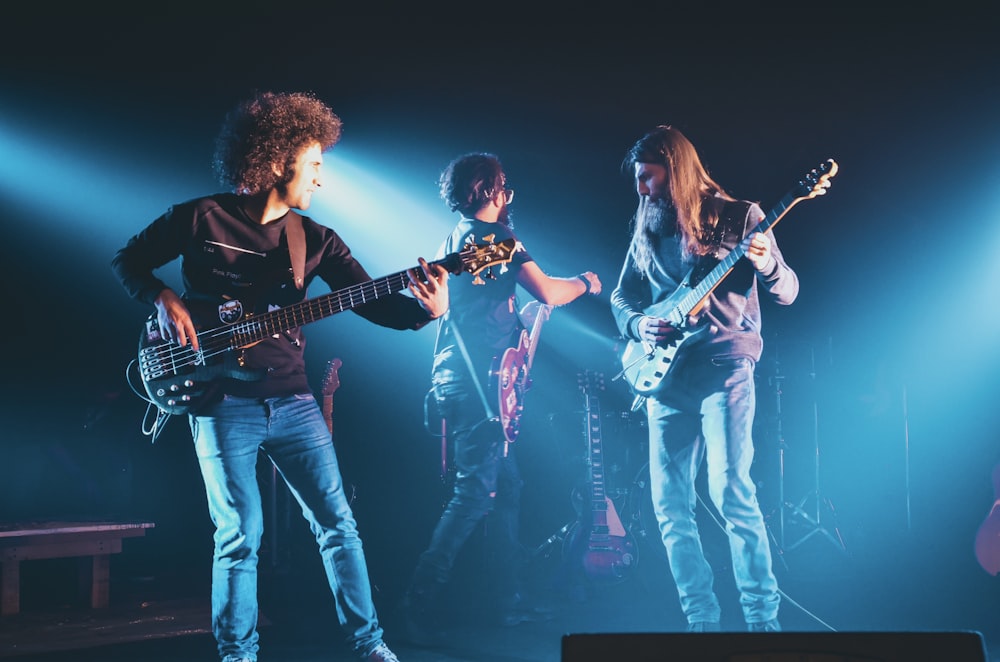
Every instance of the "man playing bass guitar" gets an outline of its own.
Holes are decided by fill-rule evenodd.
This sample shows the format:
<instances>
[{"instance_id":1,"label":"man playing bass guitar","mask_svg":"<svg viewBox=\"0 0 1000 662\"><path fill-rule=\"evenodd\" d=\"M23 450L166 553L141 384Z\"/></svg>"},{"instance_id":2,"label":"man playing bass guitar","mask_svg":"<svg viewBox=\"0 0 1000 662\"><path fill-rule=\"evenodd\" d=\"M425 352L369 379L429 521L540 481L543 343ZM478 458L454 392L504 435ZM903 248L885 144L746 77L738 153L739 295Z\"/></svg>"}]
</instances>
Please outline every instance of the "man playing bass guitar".
<instances>
[{"instance_id":1,"label":"man playing bass guitar","mask_svg":"<svg viewBox=\"0 0 1000 662\"><path fill-rule=\"evenodd\" d=\"M420 259L420 267L402 273L393 286L376 287L343 239L333 230L297 213L309 209L313 193L321 186L322 154L340 140L341 120L313 94L260 92L238 104L226 118L216 141L215 163L218 176L232 190L176 204L129 240L111 261L114 272L130 296L157 309L147 324L144 381L154 383L186 361L188 372L151 389L151 399L163 391L162 407L190 408L189 421L215 530L212 578L212 626L222 662L256 661L258 652L257 563L263 528L262 506L255 468L260 449L269 456L296 496L317 542L344 639L358 659L374 662L398 661L382 639L383 631L374 607L365 556L340 473L331 436L306 377L302 323L348 306L313 311L305 301L306 289L315 279L356 294L349 299L356 313L376 324L397 329L421 329L448 309L448 270ZM183 299L153 274L154 270L180 257L185 292ZM281 323L249 343L245 340L263 327L261 318ZM203 368L212 378L204 390L196 386ZM307 312L281 319L283 310ZM253 302L262 315L248 314ZM234 360L216 364L223 354ZM218 332L201 330L219 324ZM190 381L197 390L186 393ZM213 314L198 318L206 308Z\"/></svg>"}]
</instances>

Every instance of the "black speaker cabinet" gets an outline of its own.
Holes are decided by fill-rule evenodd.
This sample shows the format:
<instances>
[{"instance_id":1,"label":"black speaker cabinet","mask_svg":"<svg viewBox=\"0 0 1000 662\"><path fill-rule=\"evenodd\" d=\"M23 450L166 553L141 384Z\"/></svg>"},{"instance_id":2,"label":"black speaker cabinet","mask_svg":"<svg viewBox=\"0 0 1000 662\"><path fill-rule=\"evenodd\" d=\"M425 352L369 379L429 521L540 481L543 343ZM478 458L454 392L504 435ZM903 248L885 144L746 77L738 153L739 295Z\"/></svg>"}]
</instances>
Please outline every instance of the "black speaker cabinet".
<instances>
[{"instance_id":1,"label":"black speaker cabinet","mask_svg":"<svg viewBox=\"0 0 1000 662\"><path fill-rule=\"evenodd\" d=\"M973 631L939 632L866 632L693 633L641 633L569 634L562 637L561 662L771 662L987 662L986 649L982 634Z\"/></svg>"}]
</instances>

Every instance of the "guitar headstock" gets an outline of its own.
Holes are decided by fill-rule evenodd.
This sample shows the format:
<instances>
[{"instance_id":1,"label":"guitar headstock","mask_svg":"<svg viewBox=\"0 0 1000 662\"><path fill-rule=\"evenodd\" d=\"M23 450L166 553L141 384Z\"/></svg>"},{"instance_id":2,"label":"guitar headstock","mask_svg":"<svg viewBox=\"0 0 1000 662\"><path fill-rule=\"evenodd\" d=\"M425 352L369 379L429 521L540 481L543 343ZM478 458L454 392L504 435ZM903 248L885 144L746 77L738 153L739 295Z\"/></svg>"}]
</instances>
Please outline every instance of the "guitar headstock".
<instances>
[{"instance_id":1,"label":"guitar headstock","mask_svg":"<svg viewBox=\"0 0 1000 662\"><path fill-rule=\"evenodd\" d=\"M509 263L513 258L515 252L522 249L520 242L513 238L508 239L498 242L492 242L492 235L485 238L487 243L479 244L469 243L460 252L451 254L443 259L440 263L455 275L467 272L475 276L487 269L499 265Z\"/></svg>"},{"instance_id":2,"label":"guitar headstock","mask_svg":"<svg viewBox=\"0 0 1000 662\"><path fill-rule=\"evenodd\" d=\"M328 361L322 384L322 395L331 397L340 385L338 371L342 364L341 358L334 358Z\"/></svg>"},{"instance_id":3,"label":"guitar headstock","mask_svg":"<svg viewBox=\"0 0 1000 662\"><path fill-rule=\"evenodd\" d=\"M585 396L589 396L596 392L605 390L605 378L604 373L597 371L586 370L577 375L578 386Z\"/></svg>"},{"instance_id":4,"label":"guitar headstock","mask_svg":"<svg viewBox=\"0 0 1000 662\"><path fill-rule=\"evenodd\" d=\"M798 184L796 193L799 199L810 199L825 194L831 185L830 180L837 174L839 167L837 163L832 159L827 159L823 164L809 172Z\"/></svg>"}]
</instances>

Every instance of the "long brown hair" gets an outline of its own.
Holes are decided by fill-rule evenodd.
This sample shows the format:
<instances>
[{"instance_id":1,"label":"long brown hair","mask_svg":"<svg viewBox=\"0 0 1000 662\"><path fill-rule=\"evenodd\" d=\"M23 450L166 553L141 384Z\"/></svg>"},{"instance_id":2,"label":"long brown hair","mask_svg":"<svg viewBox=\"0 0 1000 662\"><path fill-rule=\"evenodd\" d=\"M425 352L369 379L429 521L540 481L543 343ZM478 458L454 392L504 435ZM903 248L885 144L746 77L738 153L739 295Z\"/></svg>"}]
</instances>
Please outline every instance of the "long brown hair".
<instances>
[{"instance_id":1,"label":"long brown hair","mask_svg":"<svg viewBox=\"0 0 1000 662\"><path fill-rule=\"evenodd\" d=\"M666 167L672 204L675 210L685 256L705 255L712 249L712 237L719 218L720 205L705 203L713 199L735 200L709 175L692 143L677 129L669 125L659 125L639 139L629 150L622 163L622 171L633 175L635 163L659 164ZM633 235L629 250L640 270L647 271L658 245L659 234L649 226L645 212L646 200L641 198L633 222Z\"/></svg>"}]
</instances>

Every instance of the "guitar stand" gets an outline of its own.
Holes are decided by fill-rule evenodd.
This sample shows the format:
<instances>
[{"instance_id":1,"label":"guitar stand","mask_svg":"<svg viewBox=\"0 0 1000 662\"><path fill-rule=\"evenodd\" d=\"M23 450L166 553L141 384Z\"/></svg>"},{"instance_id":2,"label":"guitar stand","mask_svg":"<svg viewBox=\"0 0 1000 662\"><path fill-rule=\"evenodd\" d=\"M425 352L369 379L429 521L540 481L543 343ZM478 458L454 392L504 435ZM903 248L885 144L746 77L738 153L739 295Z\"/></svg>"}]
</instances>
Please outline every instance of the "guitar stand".
<instances>
[{"instance_id":1,"label":"guitar stand","mask_svg":"<svg viewBox=\"0 0 1000 662\"><path fill-rule=\"evenodd\" d=\"M823 526L821 519L821 506L827 510L835 518L836 514L831 501L821 495L817 490L803 497L797 504L785 503L784 507L790 510L792 514L800 518L809 525L810 530L794 542L784 548L790 551L801 545L811 538L817 535L823 535L840 551L846 554L847 548L835 523L831 530ZM813 513L807 512L803 506L812 499L815 503L815 509Z\"/></svg>"},{"instance_id":2,"label":"guitar stand","mask_svg":"<svg viewBox=\"0 0 1000 662\"><path fill-rule=\"evenodd\" d=\"M550 554L549 550L556 545L561 545L565 540L568 533L577 522L576 518L568 522L563 526L551 535L531 552L531 558L548 557Z\"/></svg>"},{"instance_id":3,"label":"guitar stand","mask_svg":"<svg viewBox=\"0 0 1000 662\"><path fill-rule=\"evenodd\" d=\"M775 373L771 378L775 391L775 414L779 453L779 501L780 505L778 546L781 554L795 549L816 535L821 535L829 541L842 553L849 554L836 522L836 513L830 499L823 496L820 490L820 455L818 421L818 404L813 396L813 445L814 457L813 490L807 494L796 504L785 500L784 489L785 465L784 457L786 446L782 430L782 410L781 406L782 386L784 378L780 370L780 362L775 355ZM808 530L792 543L787 543L786 534L786 511L807 525ZM822 514L824 508L833 518L832 530L823 525ZM815 381L815 355L811 352L813 365L811 375ZM811 500L814 507L808 512L805 507Z\"/></svg>"}]
</instances>

